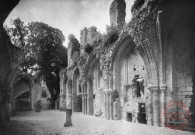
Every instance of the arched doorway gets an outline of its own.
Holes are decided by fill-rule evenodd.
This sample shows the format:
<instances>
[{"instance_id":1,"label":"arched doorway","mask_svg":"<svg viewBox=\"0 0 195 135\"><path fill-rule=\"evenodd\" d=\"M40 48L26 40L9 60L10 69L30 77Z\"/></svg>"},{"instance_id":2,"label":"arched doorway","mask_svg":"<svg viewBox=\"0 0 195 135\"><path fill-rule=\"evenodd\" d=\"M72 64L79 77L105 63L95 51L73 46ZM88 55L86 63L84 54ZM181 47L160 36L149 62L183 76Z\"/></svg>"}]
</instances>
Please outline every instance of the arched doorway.
<instances>
[{"instance_id":1,"label":"arched doorway","mask_svg":"<svg viewBox=\"0 0 195 135\"><path fill-rule=\"evenodd\" d=\"M82 98L81 94L82 94L81 86L79 80L80 75L79 70L77 67L74 72L73 78L73 82L72 87L73 85L72 89L73 87L72 92L72 97L73 103L72 101L73 111L76 112L82 112Z\"/></svg>"},{"instance_id":2,"label":"arched doorway","mask_svg":"<svg viewBox=\"0 0 195 135\"><path fill-rule=\"evenodd\" d=\"M21 78L14 86L14 93L13 91L14 97L14 105L13 105L15 109L13 110L18 111L25 111L33 109L30 107L32 107L31 104L32 99L31 98L31 85L28 79L24 78Z\"/></svg>"},{"instance_id":3,"label":"arched doorway","mask_svg":"<svg viewBox=\"0 0 195 135\"><path fill-rule=\"evenodd\" d=\"M102 78L102 74L100 70L100 67L98 59L94 56L96 55L90 55L87 66L85 69L86 75L86 84L84 88L84 100L83 102L86 109L84 112L84 113L89 115L93 115L100 112L101 109L101 112L104 111L104 99L102 86L101 82Z\"/></svg>"},{"instance_id":4,"label":"arched doorway","mask_svg":"<svg viewBox=\"0 0 195 135\"><path fill-rule=\"evenodd\" d=\"M137 122L146 124L146 108L144 96L144 91L148 78L145 64L141 56L137 50L136 51L136 46L135 44L129 36L128 38L124 39L124 41L119 47L115 55L113 69L113 86L115 93L118 93L118 97L114 98L113 107L113 115L114 119L121 119L133 122Z\"/></svg>"}]
</instances>

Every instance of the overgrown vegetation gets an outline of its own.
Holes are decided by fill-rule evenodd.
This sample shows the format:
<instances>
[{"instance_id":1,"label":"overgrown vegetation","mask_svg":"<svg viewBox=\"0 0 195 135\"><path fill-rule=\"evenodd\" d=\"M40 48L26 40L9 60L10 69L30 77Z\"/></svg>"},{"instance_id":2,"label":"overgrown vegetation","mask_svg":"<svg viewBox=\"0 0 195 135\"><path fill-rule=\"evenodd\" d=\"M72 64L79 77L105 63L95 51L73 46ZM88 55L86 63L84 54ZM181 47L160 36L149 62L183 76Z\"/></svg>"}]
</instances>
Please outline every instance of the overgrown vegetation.
<instances>
[{"instance_id":1,"label":"overgrown vegetation","mask_svg":"<svg viewBox=\"0 0 195 135\"><path fill-rule=\"evenodd\" d=\"M72 34L71 33L68 37L69 40L69 44L72 44L72 50L71 54L72 56L73 52L78 51L80 51L80 44L76 37Z\"/></svg>"},{"instance_id":2,"label":"overgrown vegetation","mask_svg":"<svg viewBox=\"0 0 195 135\"><path fill-rule=\"evenodd\" d=\"M131 9L131 13L133 13L137 10L139 10L145 2L145 0L135 0L133 5Z\"/></svg>"},{"instance_id":3,"label":"overgrown vegetation","mask_svg":"<svg viewBox=\"0 0 195 135\"><path fill-rule=\"evenodd\" d=\"M118 28L112 25L110 26L107 25L106 28L106 34L103 35L103 46L106 46L112 44L117 40L119 36L119 32Z\"/></svg>"},{"instance_id":4,"label":"overgrown vegetation","mask_svg":"<svg viewBox=\"0 0 195 135\"><path fill-rule=\"evenodd\" d=\"M46 24L41 22L32 22L26 25L25 25L23 21L20 20L20 18L16 18L18 19L12 20L13 27L11 28L6 28L7 31L10 36L12 43L23 50L25 59L23 63L19 66L23 72L29 73L34 75L38 75L36 77L45 76L47 85L52 96L52 99L55 100L59 94L60 87L59 84L60 79L59 74L60 69L67 66L67 50L63 45L64 40L65 42L65 38L61 31Z\"/></svg>"},{"instance_id":5,"label":"overgrown vegetation","mask_svg":"<svg viewBox=\"0 0 195 135\"><path fill-rule=\"evenodd\" d=\"M84 48L85 52L87 52L89 55L93 50L93 46L92 46L89 44L87 44L87 46L86 44Z\"/></svg>"}]
</instances>

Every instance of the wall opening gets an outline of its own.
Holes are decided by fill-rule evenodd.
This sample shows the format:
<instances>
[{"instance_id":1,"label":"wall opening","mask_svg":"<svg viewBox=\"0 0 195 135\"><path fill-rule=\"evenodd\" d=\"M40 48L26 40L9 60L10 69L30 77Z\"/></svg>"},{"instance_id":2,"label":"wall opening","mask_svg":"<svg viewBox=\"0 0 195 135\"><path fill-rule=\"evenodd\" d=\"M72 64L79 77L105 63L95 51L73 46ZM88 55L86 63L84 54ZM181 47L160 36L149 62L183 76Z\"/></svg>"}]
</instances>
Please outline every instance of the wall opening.
<instances>
[{"instance_id":1,"label":"wall opening","mask_svg":"<svg viewBox=\"0 0 195 135\"><path fill-rule=\"evenodd\" d=\"M127 113L126 116L126 121L131 122L132 122L132 113Z\"/></svg>"},{"instance_id":2,"label":"wall opening","mask_svg":"<svg viewBox=\"0 0 195 135\"><path fill-rule=\"evenodd\" d=\"M76 112L82 112L82 99L81 94L82 92L79 79L80 77L79 69L77 68L74 73L73 78L73 83L72 87L73 86L72 93L72 97L73 103L72 101L73 111Z\"/></svg>"},{"instance_id":3,"label":"wall opening","mask_svg":"<svg viewBox=\"0 0 195 135\"><path fill-rule=\"evenodd\" d=\"M139 107L138 120L139 123L147 124L146 116L146 112L145 109L146 111L145 107L145 103L139 103Z\"/></svg>"},{"instance_id":4,"label":"wall opening","mask_svg":"<svg viewBox=\"0 0 195 135\"><path fill-rule=\"evenodd\" d=\"M31 95L30 97L30 91L27 91L21 94L15 98L16 106L16 111L27 111L31 110L31 104L30 99Z\"/></svg>"}]
</instances>

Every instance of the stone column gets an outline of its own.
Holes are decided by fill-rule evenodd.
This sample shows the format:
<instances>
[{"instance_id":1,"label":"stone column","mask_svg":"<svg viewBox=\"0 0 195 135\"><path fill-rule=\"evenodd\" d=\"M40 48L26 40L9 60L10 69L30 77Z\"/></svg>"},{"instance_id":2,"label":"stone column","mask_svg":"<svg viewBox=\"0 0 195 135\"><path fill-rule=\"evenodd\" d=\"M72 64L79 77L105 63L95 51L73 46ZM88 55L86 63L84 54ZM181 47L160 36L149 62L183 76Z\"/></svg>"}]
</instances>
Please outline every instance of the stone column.
<instances>
[{"instance_id":1,"label":"stone column","mask_svg":"<svg viewBox=\"0 0 195 135\"><path fill-rule=\"evenodd\" d=\"M104 116L107 120L107 99L105 91L104 94Z\"/></svg>"},{"instance_id":2,"label":"stone column","mask_svg":"<svg viewBox=\"0 0 195 135\"><path fill-rule=\"evenodd\" d=\"M85 107L84 101L85 102L84 94L82 94L82 113L85 114L85 108L84 110Z\"/></svg>"},{"instance_id":3,"label":"stone column","mask_svg":"<svg viewBox=\"0 0 195 135\"><path fill-rule=\"evenodd\" d=\"M72 109L72 80L69 80L67 85L66 94L67 92L66 97L66 108L71 109Z\"/></svg>"},{"instance_id":4,"label":"stone column","mask_svg":"<svg viewBox=\"0 0 195 135\"><path fill-rule=\"evenodd\" d=\"M153 92L153 97L152 101L153 103L152 102L153 114L153 125L156 126L160 126L160 97L159 92L160 94L159 87L157 86L152 86L150 87Z\"/></svg>"},{"instance_id":5,"label":"stone column","mask_svg":"<svg viewBox=\"0 0 195 135\"><path fill-rule=\"evenodd\" d=\"M64 74L63 74L60 81L61 85L60 88L61 86L60 91L60 110L63 111L65 110L66 106L66 83L64 82L65 80Z\"/></svg>"},{"instance_id":6,"label":"stone column","mask_svg":"<svg viewBox=\"0 0 195 135\"><path fill-rule=\"evenodd\" d=\"M110 117L110 108L109 104L110 106L109 99L109 92L108 91L106 92L107 102L106 100L107 104L107 118L109 121Z\"/></svg>"},{"instance_id":7,"label":"stone column","mask_svg":"<svg viewBox=\"0 0 195 135\"><path fill-rule=\"evenodd\" d=\"M87 114L89 115L93 115L93 90L90 82L87 82Z\"/></svg>"},{"instance_id":8,"label":"stone column","mask_svg":"<svg viewBox=\"0 0 195 135\"><path fill-rule=\"evenodd\" d=\"M72 102L72 80L69 80L67 85L66 98L67 102L66 103L66 110L65 108L66 112L66 120L64 124L64 127L67 127L72 126L72 122L71 118L72 114L72 107L73 109Z\"/></svg>"},{"instance_id":9,"label":"stone column","mask_svg":"<svg viewBox=\"0 0 195 135\"><path fill-rule=\"evenodd\" d=\"M85 113L87 116L87 107L88 109L87 100L87 94L85 94Z\"/></svg>"},{"instance_id":10,"label":"stone column","mask_svg":"<svg viewBox=\"0 0 195 135\"><path fill-rule=\"evenodd\" d=\"M87 114L87 94L86 93L87 89L86 84L83 84L83 89L82 102L83 100L82 105L82 109L84 114Z\"/></svg>"},{"instance_id":11,"label":"stone column","mask_svg":"<svg viewBox=\"0 0 195 135\"><path fill-rule=\"evenodd\" d=\"M112 97L111 92L113 91L105 91L105 95L104 93L105 97L105 109L106 119L109 119L107 120L112 119L113 119L113 108Z\"/></svg>"},{"instance_id":12,"label":"stone column","mask_svg":"<svg viewBox=\"0 0 195 135\"><path fill-rule=\"evenodd\" d=\"M109 95L109 109L110 107L109 111L110 109L109 115L110 113L110 119L113 120L113 104L112 95L112 91L109 91L108 95L109 93L108 97Z\"/></svg>"},{"instance_id":13,"label":"stone column","mask_svg":"<svg viewBox=\"0 0 195 135\"><path fill-rule=\"evenodd\" d=\"M149 90L149 98L147 104L147 125L152 126L153 125L153 121L152 114L153 116L152 108L152 104L153 100L152 102L153 99L152 98L153 92L150 88L150 87L145 88Z\"/></svg>"},{"instance_id":14,"label":"stone column","mask_svg":"<svg viewBox=\"0 0 195 135\"><path fill-rule=\"evenodd\" d=\"M110 96L109 98L110 92L108 91L105 92L106 102L106 119L108 119L109 121L110 117Z\"/></svg>"},{"instance_id":15,"label":"stone column","mask_svg":"<svg viewBox=\"0 0 195 135\"><path fill-rule=\"evenodd\" d=\"M105 80L104 78L104 87L105 85L104 93L104 97L105 101L104 99L105 103L105 117L106 119L110 119L109 115L110 117L109 110L109 99L108 95L109 87L109 81L107 77Z\"/></svg>"},{"instance_id":16,"label":"stone column","mask_svg":"<svg viewBox=\"0 0 195 135\"><path fill-rule=\"evenodd\" d=\"M164 127L165 127L165 120L166 116L165 113L166 115L165 102L166 102L165 99L165 95L167 88L167 86L166 85L162 85L160 88L161 92L161 112L160 116L161 120L161 126Z\"/></svg>"}]
</instances>

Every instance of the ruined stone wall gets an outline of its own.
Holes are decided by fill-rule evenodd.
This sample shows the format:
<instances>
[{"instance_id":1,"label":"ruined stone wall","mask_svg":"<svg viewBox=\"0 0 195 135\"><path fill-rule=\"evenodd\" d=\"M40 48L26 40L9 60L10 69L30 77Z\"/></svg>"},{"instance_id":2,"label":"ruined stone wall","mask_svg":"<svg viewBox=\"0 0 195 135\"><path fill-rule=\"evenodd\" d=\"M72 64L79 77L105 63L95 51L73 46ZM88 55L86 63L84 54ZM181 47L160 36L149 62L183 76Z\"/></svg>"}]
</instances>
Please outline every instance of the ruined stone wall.
<instances>
[{"instance_id":1,"label":"ruined stone wall","mask_svg":"<svg viewBox=\"0 0 195 135\"><path fill-rule=\"evenodd\" d=\"M193 70L194 64L193 66L194 61L193 56L194 58L194 52L192 51L194 48L194 39L192 35L193 35L195 31L195 28L194 21L195 23L194 14L191 13L194 12L193 6L195 5L195 2L185 2L181 0L182 1L175 1L170 5L166 5L166 7L163 11L162 19L162 26L164 30L163 33L163 38L164 48L166 48L164 52L168 52L168 56L164 54L166 61L166 77L168 86L167 93L167 102L173 100L175 100L183 103L188 107L184 109L189 109L192 114L192 120L194 124L194 114L193 112L195 111L192 106L195 105L194 98L194 82L193 78L194 74Z\"/></svg>"},{"instance_id":2,"label":"ruined stone wall","mask_svg":"<svg viewBox=\"0 0 195 135\"><path fill-rule=\"evenodd\" d=\"M126 11L125 13L126 8L126 4L124 0L114 0L110 6L110 24L115 26L120 29L124 27L123 26L125 25L125 21Z\"/></svg>"},{"instance_id":3,"label":"ruined stone wall","mask_svg":"<svg viewBox=\"0 0 195 135\"><path fill-rule=\"evenodd\" d=\"M61 110L65 110L66 106L66 81L67 83L66 70L64 69L62 70L61 70L59 74L60 74L60 105L59 109Z\"/></svg>"},{"instance_id":4,"label":"ruined stone wall","mask_svg":"<svg viewBox=\"0 0 195 135\"><path fill-rule=\"evenodd\" d=\"M193 77L192 62L193 64L192 55L192 50L194 42L191 36L194 32L194 15L192 15L194 2L181 0L177 1L163 1L146 1L142 3L138 3L134 8L133 13L134 17L131 23L136 22L139 24L137 25L132 25L129 27L133 28L132 35L137 45L142 45L147 50L151 50L147 52L154 58L151 59L152 63L145 64L150 66L149 71L150 75L149 78L154 78L150 80L150 84L160 85L160 92L157 92L157 88L152 89L153 95L153 102L161 105L161 110L163 110L163 105L170 102L177 101L181 102L185 104L190 108L193 103L190 102L194 101L193 90L193 82L192 75ZM153 121L154 125L159 125L160 120L159 111L160 108L153 103L153 113L155 121ZM161 89L161 88L164 85L168 86L166 90ZM163 98L164 92L166 93L165 100ZM156 73L151 70L155 69ZM150 65L154 62L154 66ZM159 80L156 83L155 80Z\"/></svg>"},{"instance_id":5,"label":"ruined stone wall","mask_svg":"<svg viewBox=\"0 0 195 135\"><path fill-rule=\"evenodd\" d=\"M78 41L75 37L72 37L71 41L68 43L67 56L68 54L68 67L70 67L75 66L78 61L79 61L80 57L80 45Z\"/></svg>"},{"instance_id":6,"label":"ruined stone wall","mask_svg":"<svg viewBox=\"0 0 195 135\"><path fill-rule=\"evenodd\" d=\"M104 115L105 111L104 106L104 92L103 90L104 86L103 81L102 74L99 68L99 64L97 63L95 67L94 65L93 76L93 95L95 96L94 101L94 113L95 115L97 111L98 113L101 109L101 111Z\"/></svg>"},{"instance_id":7,"label":"ruined stone wall","mask_svg":"<svg viewBox=\"0 0 195 135\"><path fill-rule=\"evenodd\" d=\"M84 114L88 114L89 106L92 102L91 93L95 94L95 98L93 101L93 109L96 111L102 110L106 119L120 119L120 117L115 118L115 115L122 115L125 119L125 109L121 111L121 107L124 107L125 102L129 100L132 93L124 93L129 89L131 81L135 75L140 74L140 77L144 77L144 89L146 92L144 100L137 101L127 107L130 111L134 106L138 106L138 102L146 103L147 125L162 126L164 124L160 121L165 118L160 117L160 113L166 111L163 107L167 103L174 100L181 101L187 105L192 113L195 113L194 104L195 106L194 90L195 66L194 45L195 41L193 36L195 32L194 19L193 9L194 3L193 1L175 0L171 1L167 0L141 0L136 4L134 5L132 11L133 17L130 23L122 29L116 42L105 47L94 48L93 54L86 58L83 65L84 74L82 74L83 84L83 99L82 103L86 105L84 110ZM122 18L124 17L123 9L121 9L120 4L124 4L124 1L120 1L114 0L111 6L110 11L111 24L119 23L123 19L119 18L118 13L123 13ZM84 29L81 33L81 44L83 45L87 43L89 38L93 38L93 36L87 36L87 29ZM102 80L98 76L99 69L95 66L94 69L94 60L91 60L93 55L97 58L96 61L100 63L100 69L102 73ZM112 96L113 90L118 90L120 99L119 97L115 102ZM74 67L67 72L68 79L71 79L72 74ZM81 61L76 65L82 67ZM89 81L93 82L92 89ZM194 114L192 114L192 121L194 121ZM100 81L100 87L98 84Z\"/></svg>"},{"instance_id":8,"label":"ruined stone wall","mask_svg":"<svg viewBox=\"0 0 195 135\"><path fill-rule=\"evenodd\" d=\"M97 33L97 28L93 26L92 27L86 28L86 27L82 30L81 31L80 38L80 42L83 49L85 48L85 46L89 44L89 45L93 46L95 41L97 41L101 35L98 31Z\"/></svg>"},{"instance_id":9,"label":"ruined stone wall","mask_svg":"<svg viewBox=\"0 0 195 135\"><path fill-rule=\"evenodd\" d=\"M0 131L1 133L4 129L5 131L6 116L9 120L9 114L7 108L8 110L8 104L10 104L10 98L6 92L6 79L9 77L5 75L12 71L12 69L10 61L12 61L9 59L11 59L8 51L8 47L10 42L9 38L5 38L9 36L4 32L3 28L3 24L5 20L13 8L18 4L19 0L14 1L6 0L8 1L1 0L0 3L0 79L1 77L0 82L0 122L1 120L0 127Z\"/></svg>"},{"instance_id":10,"label":"ruined stone wall","mask_svg":"<svg viewBox=\"0 0 195 135\"><path fill-rule=\"evenodd\" d=\"M46 110L51 108L51 104L50 101L51 97L51 93L50 93L48 88L46 84L46 82L43 78L45 77L41 77L38 82L34 83L33 84L34 89L33 87L32 90L32 97L34 97L32 103L33 101L33 106L36 107L37 101L41 101L41 105L43 110Z\"/></svg>"}]
</instances>

